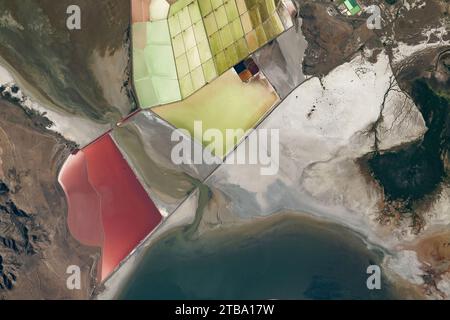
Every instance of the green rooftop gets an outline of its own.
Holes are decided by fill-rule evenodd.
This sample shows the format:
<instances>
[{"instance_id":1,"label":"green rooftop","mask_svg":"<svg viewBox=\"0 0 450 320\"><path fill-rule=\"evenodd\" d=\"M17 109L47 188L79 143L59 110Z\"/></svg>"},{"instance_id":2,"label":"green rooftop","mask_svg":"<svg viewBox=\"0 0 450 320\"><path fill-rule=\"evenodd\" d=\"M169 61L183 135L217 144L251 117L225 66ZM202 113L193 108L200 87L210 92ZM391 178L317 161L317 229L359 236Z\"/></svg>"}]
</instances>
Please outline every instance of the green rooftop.
<instances>
[{"instance_id":1,"label":"green rooftop","mask_svg":"<svg viewBox=\"0 0 450 320\"><path fill-rule=\"evenodd\" d=\"M357 0L345 0L344 3L347 8L352 16L353 15L354 15L361 11L361 8L356 1Z\"/></svg>"}]
</instances>

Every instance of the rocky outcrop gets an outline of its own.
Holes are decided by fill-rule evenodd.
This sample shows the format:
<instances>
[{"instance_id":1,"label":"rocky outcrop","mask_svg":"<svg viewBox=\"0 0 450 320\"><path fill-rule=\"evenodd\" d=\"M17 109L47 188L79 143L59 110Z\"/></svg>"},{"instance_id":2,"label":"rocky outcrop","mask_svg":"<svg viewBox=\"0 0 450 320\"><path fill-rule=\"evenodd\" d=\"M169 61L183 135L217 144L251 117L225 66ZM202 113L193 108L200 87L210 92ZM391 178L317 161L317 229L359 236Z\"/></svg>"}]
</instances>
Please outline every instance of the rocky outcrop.
<instances>
[{"instance_id":1,"label":"rocky outcrop","mask_svg":"<svg viewBox=\"0 0 450 320\"><path fill-rule=\"evenodd\" d=\"M73 149L74 143L65 139L59 134L48 130L45 124L45 119L41 114L29 111L18 103L13 103L0 99L0 150L1 154L0 175L0 299L85 299L89 297L92 287L91 279L96 276L90 272L96 258L96 251L82 246L73 239L68 232L66 224L66 205L63 194L57 183L58 171L64 160ZM72 265L80 266L82 273L82 290L68 290L66 286L66 269Z\"/></svg>"},{"instance_id":2,"label":"rocky outcrop","mask_svg":"<svg viewBox=\"0 0 450 320\"><path fill-rule=\"evenodd\" d=\"M24 211L17 207L15 203L9 198L9 187L2 181L0 181L0 291L12 290L17 279L16 270L21 264L21 257L35 254L33 242L38 241L38 236L35 235L31 236L29 231L31 227L36 227L31 216Z\"/></svg>"},{"instance_id":3,"label":"rocky outcrop","mask_svg":"<svg viewBox=\"0 0 450 320\"><path fill-rule=\"evenodd\" d=\"M319 3L309 3L303 4L303 1L297 0L299 4L299 15L303 19L302 30L308 44L303 62L303 70L306 75L327 75L331 70L340 65L351 60L354 54L364 46L375 34L366 27L365 19L355 19L337 16L332 16L328 14L326 5Z\"/></svg>"}]
</instances>

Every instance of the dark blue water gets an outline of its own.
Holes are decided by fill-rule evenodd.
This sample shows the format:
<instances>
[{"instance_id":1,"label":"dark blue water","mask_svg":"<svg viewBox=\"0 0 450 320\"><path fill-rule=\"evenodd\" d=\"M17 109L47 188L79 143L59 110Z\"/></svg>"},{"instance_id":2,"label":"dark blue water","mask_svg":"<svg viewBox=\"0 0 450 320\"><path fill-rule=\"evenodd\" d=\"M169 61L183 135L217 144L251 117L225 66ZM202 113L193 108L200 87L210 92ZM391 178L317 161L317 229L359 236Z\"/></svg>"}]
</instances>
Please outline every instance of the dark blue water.
<instances>
[{"instance_id":1,"label":"dark blue water","mask_svg":"<svg viewBox=\"0 0 450 320\"><path fill-rule=\"evenodd\" d=\"M366 282L368 276L366 272L368 265L379 264L382 257L381 253L368 250L363 242L354 234L341 227L319 223L290 215L286 215L249 225L224 231L214 231L195 240L189 238L183 230L176 231L161 240L149 251L120 296L123 299L385 299L396 298L391 287L383 278L382 289L373 291L367 289Z\"/></svg>"}]
</instances>

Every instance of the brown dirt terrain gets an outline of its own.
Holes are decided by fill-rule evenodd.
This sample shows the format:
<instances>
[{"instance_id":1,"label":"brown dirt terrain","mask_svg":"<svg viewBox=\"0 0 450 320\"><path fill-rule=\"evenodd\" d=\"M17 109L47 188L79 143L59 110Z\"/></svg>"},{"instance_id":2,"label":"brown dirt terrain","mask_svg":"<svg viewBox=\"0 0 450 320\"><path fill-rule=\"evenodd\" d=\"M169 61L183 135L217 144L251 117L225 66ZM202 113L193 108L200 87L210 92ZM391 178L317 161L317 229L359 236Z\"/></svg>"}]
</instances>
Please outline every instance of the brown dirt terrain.
<instances>
[{"instance_id":1,"label":"brown dirt terrain","mask_svg":"<svg viewBox=\"0 0 450 320\"><path fill-rule=\"evenodd\" d=\"M65 140L57 134L47 130L40 124L44 122L36 114L32 117L18 106L0 99L0 299L87 299L92 289L91 270L98 254L92 249L80 246L70 235L66 226L66 205L64 195L57 182L58 169L73 147L72 143ZM66 285L66 270L69 265L77 265L81 267L82 283L82 290L67 290Z\"/></svg>"},{"instance_id":2,"label":"brown dirt terrain","mask_svg":"<svg viewBox=\"0 0 450 320\"><path fill-rule=\"evenodd\" d=\"M434 270L438 271L441 273L450 272L450 232L442 232L426 238L419 242L418 249L419 259L425 263L430 264Z\"/></svg>"},{"instance_id":3,"label":"brown dirt terrain","mask_svg":"<svg viewBox=\"0 0 450 320\"><path fill-rule=\"evenodd\" d=\"M304 73L308 75L324 75L339 65L350 60L357 51L365 47L376 50L375 54L384 48L392 59L392 51L400 41L410 45L415 45L427 39L423 31L444 26L442 21L447 21L446 27L450 29L450 4L444 0L428 0L425 5L407 10L401 0L394 5L389 5L383 2L368 0L359 0L363 5L368 6L375 4L380 6L383 20L381 30L369 30L366 25L368 13L362 13L361 16L349 17L341 15L332 16L327 12L327 8L335 6L328 1L313 2L305 0L295 0L299 11L299 15L303 20L302 30L308 44L303 64ZM450 32L442 39L447 41L450 37ZM437 41L431 34L430 42Z\"/></svg>"},{"instance_id":4,"label":"brown dirt terrain","mask_svg":"<svg viewBox=\"0 0 450 320\"><path fill-rule=\"evenodd\" d=\"M27 90L42 104L67 113L79 115L101 123L113 123L130 113L134 107L130 96L128 78L128 37L130 14L130 1L118 0L104 0L100 1L84 0L75 1L81 10L81 30L70 30L66 27L67 9L74 2L70 0L28 0L18 1L0 0L0 57L13 69L16 76L20 78L20 87Z\"/></svg>"},{"instance_id":5,"label":"brown dirt terrain","mask_svg":"<svg viewBox=\"0 0 450 320\"><path fill-rule=\"evenodd\" d=\"M383 4L381 8L384 21L383 30L376 30L377 33L407 44L413 45L428 39L424 34L423 36L423 31L429 28L437 28L442 27L442 19L448 19L448 16L450 5L447 0L427 0L423 6L418 6L407 11L400 0L394 5Z\"/></svg>"},{"instance_id":6,"label":"brown dirt terrain","mask_svg":"<svg viewBox=\"0 0 450 320\"><path fill-rule=\"evenodd\" d=\"M375 33L367 28L364 19L356 18L350 18L338 16L332 16L328 14L327 7L331 4L319 3L309 3L305 1L297 0L299 8L299 16L303 19L302 30L305 37L308 43L303 64L303 70L306 75L325 75L333 69L341 64L350 60L356 52L360 49L375 36Z\"/></svg>"},{"instance_id":7,"label":"brown dirt terrain","mask_svg":"<svg viewBox=\"0 0 450 320\"><path fill-rule=\"evenodd\" d=\"M441 46L443 47L430 48L422 51L393 68L397 75L397 80L402 88L409 91L411 82L418 78L425 78L434 91L444 96L450 97L448 90L450 87L450 69L447 69L445 62L450 55L450 46Z\"/></svg>"},{"instance_id":8,"label":"brown dirt terrain","mask_svg":"<svg viewBox=\"0 0 450 320\"><path fill-rule=\"evenodd\" d=\"M437 285L438 281L444 276L450 274L450 233L447 231L442 231L440 232L435 232L426 236L424 236L409 246L406 246L405 249L415 250L417 253L419 261L424 265L423 270L425 273L424 279L425 283L423 289L426 293L435 292L444 298L446 296L438 289Z\"/></svg>"}]
</instances>

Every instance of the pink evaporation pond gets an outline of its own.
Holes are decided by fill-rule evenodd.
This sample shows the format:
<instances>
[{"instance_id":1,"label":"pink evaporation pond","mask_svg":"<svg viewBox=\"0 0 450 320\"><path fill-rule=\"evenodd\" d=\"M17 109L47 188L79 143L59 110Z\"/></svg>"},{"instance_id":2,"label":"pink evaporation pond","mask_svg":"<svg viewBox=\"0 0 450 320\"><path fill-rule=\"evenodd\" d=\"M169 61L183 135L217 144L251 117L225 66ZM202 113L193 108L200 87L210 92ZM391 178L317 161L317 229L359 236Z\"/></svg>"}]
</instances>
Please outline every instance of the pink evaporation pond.
<instances>
[{"instance_id":1,"label":"pink evaporation pond","mask_svg":"<svg viewBox=\"0 0 450 320\"><path fill-rule=\"evenodd\" d=\"M99 278L103 280L110 275L120 263L162 220L162 216L140 183L110 136L106 134L75 154L69 156L60 173L59 181L65 192L68 204L68 224L71 234L81 243L90 246L97 246L102 248L102 257L99 269Z\"/></svg>"}]
</instances>

